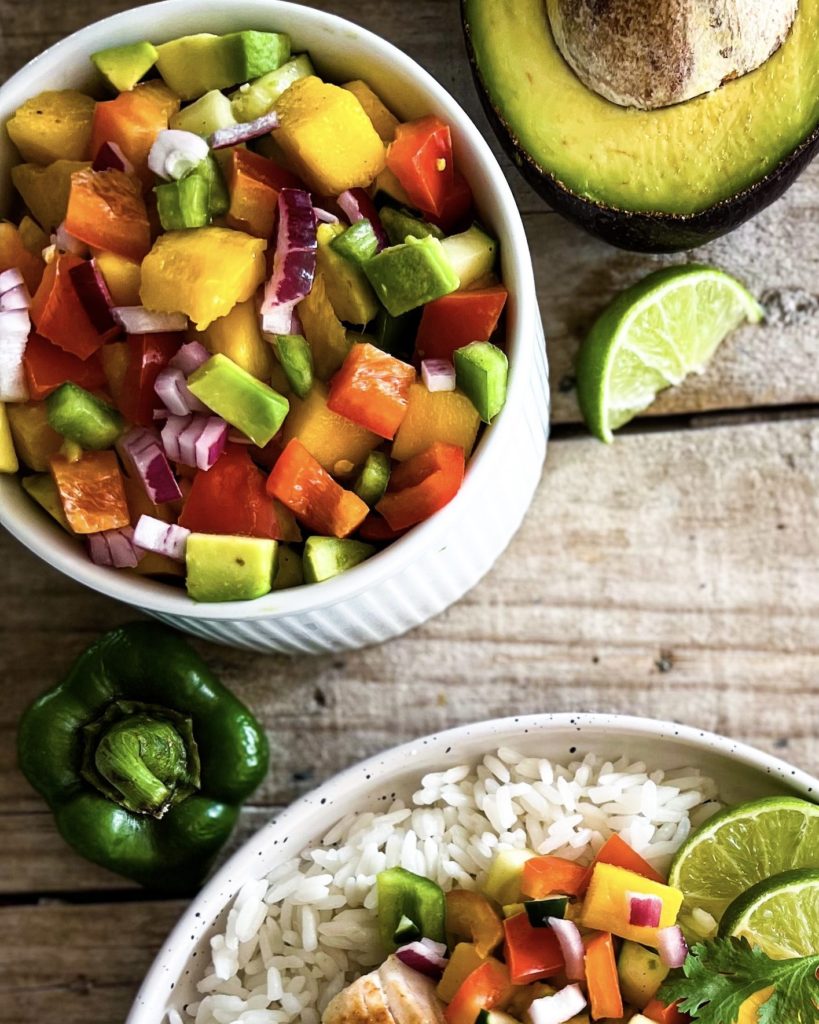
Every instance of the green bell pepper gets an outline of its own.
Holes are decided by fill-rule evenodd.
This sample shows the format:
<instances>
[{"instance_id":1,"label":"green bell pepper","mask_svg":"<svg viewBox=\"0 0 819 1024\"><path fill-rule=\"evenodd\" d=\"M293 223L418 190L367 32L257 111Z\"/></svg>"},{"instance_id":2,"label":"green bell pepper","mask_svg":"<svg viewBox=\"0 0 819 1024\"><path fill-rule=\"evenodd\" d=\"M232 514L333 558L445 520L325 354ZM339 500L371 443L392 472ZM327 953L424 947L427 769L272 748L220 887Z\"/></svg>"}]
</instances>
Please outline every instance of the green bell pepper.
<instances>
[{"instance_id":1,"label":"green bell pepper","mask_svg":"<svg viewBox=\"0 0 819 1024\"><path fill-rule=\"evenodd\" d=\"M446 906L444 893L436 882L399 867L381 871L376 877L379 933L384 948L390 952L394 951L408 929L408 922L415 926L420 935L437 942L446 942L445 929Z\"/></svg>"},{"instance_id":2,"label":"green bell pepper","mask_svg":"<svg viewBox=\"0 0 819 1024\"><path fill-rule=\"evenodd\" d=\"M23 774L48 802L63 838L86 858L152 889L178 894L195 892L236 823L241 804L264 778L268 763L268 745L263 731L248 709L220 683L201 659L180 636L158 624L138 621L107 633L85 650L60 684L38 698L23 715L18 732L18 757Z\"/></svg>"}]
</instances>

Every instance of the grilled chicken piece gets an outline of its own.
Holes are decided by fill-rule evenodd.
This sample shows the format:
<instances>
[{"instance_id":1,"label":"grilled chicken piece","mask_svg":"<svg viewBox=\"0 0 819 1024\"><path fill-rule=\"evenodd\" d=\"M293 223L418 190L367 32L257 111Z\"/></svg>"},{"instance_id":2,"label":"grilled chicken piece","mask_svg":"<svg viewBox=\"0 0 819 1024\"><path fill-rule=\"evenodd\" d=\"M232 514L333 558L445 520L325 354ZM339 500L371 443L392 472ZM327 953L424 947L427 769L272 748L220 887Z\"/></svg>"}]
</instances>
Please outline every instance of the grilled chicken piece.
<instances>
[{"instance_id":1,"label":"grilled chicken piece","mask_svg":"<svg viewBox=\"0 0 819 1024\"><path fill-rule=\"evenodd\" d=\"M436 995L434 982L403 964L397 957L391 956L378 970L360 978L340 993L330 1002L322 1018L322 1024L445 1024L443 1005Z\"/></svg>"}]
</instances>

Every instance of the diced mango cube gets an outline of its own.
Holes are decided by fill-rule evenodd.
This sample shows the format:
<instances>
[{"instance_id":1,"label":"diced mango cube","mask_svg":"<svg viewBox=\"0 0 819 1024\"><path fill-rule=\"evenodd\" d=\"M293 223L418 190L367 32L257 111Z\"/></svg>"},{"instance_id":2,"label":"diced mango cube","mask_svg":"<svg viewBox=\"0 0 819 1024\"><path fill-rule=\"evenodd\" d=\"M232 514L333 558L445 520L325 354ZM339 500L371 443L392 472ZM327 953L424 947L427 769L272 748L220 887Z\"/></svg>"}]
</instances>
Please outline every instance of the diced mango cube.
<instances>
[{"instance_id":1,"label":"diced mango cube","mask_svg":"<svg viewBox=\"0 0 819 1024\"><path fill-rule=\"evenodd\" d=\"M394 140L396 131L399 121L385 105L376 93L361 79L344 83L343 87L356 96L383 142L388 143Z\"/></svg>"},{"instance_id":2,"label":"diced mango cube","mask_svg":"<svg viewBox=\"0 0 819 1024\"><path fill-rule=\"evenodd\" d=\"M407 411L395 437L392 454L397 461L404 461L425 450L438 440L463 447L467 458L472 451L480 424L480 417L472 402L459 390L430 392L422 382L415 382L410 389Z\"/></svg>"},{"instance_id":3,"label":"diced mango cube","mask_svg":"<svg viewBox=\"0 0 819 1024\"><path fill-rule=\"evenodd\" d=\"M71 186L71 177L76 172L86 170L90 167L90 163L63 159L59 159L44 168L32 163L19 164L11 168L12 182L26 205L42 228L52 232L64 220L67 210Z\"/></svg>"},{"instance_id":4,"label":"diced mango cube","mask_svg":"<svg viewBox=\"0 0 819 1024\"><path fill-rule=\"evenodd\" d=\"M131 306L140 304L141 267L139 263L128 258L111 252L99 252L95 258L95 262L103 277L109 290L115 306Z\"/></svg>"},{"instance_id":5,"label":"diced mango cube","mask_svg":"<svg viewBox=\"0 0 819 1024\"><path fill-rule=\"evenodd\" d=\"M654 881L618 866L598 862L594 868L584 902L581 923L586 928L607 932L657 949L657 930L674 926L684 895L677 889ZM630 910L629 893L658 896L662 901L659 929L633 925L629 923Z\"/></svg>"},{"instance_id":6,"label":"diced mango cube","mask_svg":"<svg viewBox=\"0 0 819 1024\"><path fill-rule=\"evenodd\" d=\"M276 133L277 142L296 170L312 189L323 195L336 195L352 187L369 185L385 166L385 148L364 108L353 93L340 87L324 83L314 75L295 81L279 99L276 107L280 123Z\"/></svg>"},{"instance_id":7,"label":"diced mango cube","mask_svg":"<svg viewBox=\"0 0 819 1024\"><path fill-rule=\"evenodd\" d=\"M328 380L343 363L351 347L345 328L337 316L329 298L323 275L319 270L316 275L310 292L297 306L304 330L304 334L311 348L316 375L322 380Z\"/></svg>"},{"instance_id":8,"label":"diced mango cube","mask_svg":"<svg viewBox=\"0 0 819 1024\"><path fill-rule=\"evenodd\" d=\"M19 468L19 465L11 432L5 404L0 401L0 473L16 473Z\"/></svg>"},{"instance_id":9,"label":"diced mango cube","mask_svg":"<svg viewBox=\"0 0 819 1024\"><path fill-rule=\"evenodd\" d=\"M215 320L228 314L236 304L250 299L265 277L265 241L228 228L209 227L197 229L169 232L160 236L143 262L140 295L145 308L161 312L178 312L188 315L200 331L204 330Z\"/></svg>"},{"instance_id":10,"label":"diced mango cube","mask_svg":"<svg viewBox=\"0 0 819 1024\"><path fill-rule=\"evenodd\" d=\"M60 450L63 440L49 425L45 402L10 403L6 409L17 455L24 464L36 472L48 472L50 458Z\"/></svg>"},{"instance_id":11,"label":"diced mango cube","mask_svg":"<svg viewBox=\"0 0 819 1024\"><path fill-rule=\"evenodd\" d=\"M71 530L61 504L59 493L52 477L47 473L28 475L22 479L22 487L60 526L68 532Z\"/></svg>"},{"instance_id":12,"label":"diced mango cube","mask_svg":"<svg viewBox=\"0 0 819 1024\"><path fill-rule=\"evenodd\" d=\"M273 358L271 348L264 339L261 332L260 319L253 300L237 303L228 314L215 320L202 332L197 334L198 339L213 354L221 353L255 377L266 382L270 381Z\"/></svg>"},{"instance_id":13,"label":"diced mango cube","mask_svg":"<svg viewBox=\"0 0 819 1024\"><path fill-rule=\"evenodd\" d=\"M46 91L27 100L8 121L6 125L9 136L25 161L45 165L60 159L80 161L88 159L94 111L96 104L94 99L75 90Z\"/></svg>"},{"instance_id":14,"label":"diced mango cube","mask_svg":"<svg viewBox=\"0 0 819 1024\"><path fill-rule=\"evenodd\" d=\"M305 399L291 398L291 410L282 430L282 440L284 444L296 437L326 471L334 475L339 475L339 463L350 463L353 468L363 463L367 456L381 441L379 437L329 409L327 405L327 388L317 381Z\"/></svg>"},{"instance_id":15,"label":"diced mango cube","mask_svg":"<svg viewBox=\"0 0 819 1024\"><path fill-rule=\"evenodd\" d=\"M35 293L42 277L45 265L42 259L27 249L21 230L10 222L0 222L0 272L10 269L19 269L23 276L30 293Z\"/></svg>"}]
</instances>

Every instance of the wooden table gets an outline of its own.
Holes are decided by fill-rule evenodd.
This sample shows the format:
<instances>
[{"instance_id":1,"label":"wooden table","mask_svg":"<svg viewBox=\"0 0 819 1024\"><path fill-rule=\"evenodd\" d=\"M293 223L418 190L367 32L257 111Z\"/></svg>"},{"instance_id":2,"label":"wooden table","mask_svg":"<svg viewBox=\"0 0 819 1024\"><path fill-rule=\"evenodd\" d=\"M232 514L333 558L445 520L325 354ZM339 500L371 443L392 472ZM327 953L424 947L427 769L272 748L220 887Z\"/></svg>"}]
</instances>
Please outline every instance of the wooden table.
<instances>
[{"instance_id":1,"label":"wooden table","mask_svg":"<svg viewBox=\"0 0 819 1024\"><path fill-rule=\"evenodd\" d=\"M345 765L404 739L462 722L525 711L600 710L671 718L738 737L819 774L819 529L819 243L819 165L808 171L781 201L731 236L692 254L736 273L765 299L767 326L739 331L722 347L706 374L663 396L647 417L623 432L611 449L589 438L580 424L571 374L573 355L584 330L611 295L666 259L622 253L588 237L547 209L503 158L528 228L553 374L554 432L544 479L525 525L494 571L458 606L398 642L350 655L291 661L201 645L216 670L265 720L274 754L272 771L243 820L244 836L281 807ZM120 879L79 859L59 840L47 810L15 767L15 726L22 710L98 632L133 617L133 613L68 581L2 534L3 585L0 627L0 1024L114 1024L123 1020L135 988L183 903L149 898ZM400 5L381 0L337 0L322 4L384 35L425 65L455 94L489 136L466 66L455 0L418 0ZM129 0L98 0L69 6L41 0L0 0L0 75L5 77L46 46L86 23L129 6Z\"/></svg>"}]
</instances>

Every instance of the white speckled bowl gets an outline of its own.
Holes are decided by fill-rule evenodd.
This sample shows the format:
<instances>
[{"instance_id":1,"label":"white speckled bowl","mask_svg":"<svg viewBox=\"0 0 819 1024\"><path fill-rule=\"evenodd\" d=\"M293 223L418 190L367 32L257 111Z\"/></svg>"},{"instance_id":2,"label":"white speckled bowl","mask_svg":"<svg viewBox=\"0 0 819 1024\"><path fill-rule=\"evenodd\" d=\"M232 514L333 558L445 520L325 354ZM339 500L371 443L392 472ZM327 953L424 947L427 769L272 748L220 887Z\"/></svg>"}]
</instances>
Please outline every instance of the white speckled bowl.
<instances>
[{"instance_id":1,"label":"white speckled bowl","mask_svg":"<svg viewBox=\"0 0 819 1024\"><path fill-rule=\"evenodd\" d=\"M546 448L549 400L545 349L526 235L510 188L481 133L443 87L398 48L346 20L310 8L274 0L167 0L118 14L75 33L36 58L0 88L0 125L26 99L46 89L93 86L94 80L88 54L102 48L149 37L156 42L199 31L224 32L247 27L285 31L292 35L295 50L308 50L320 70L338 81L364 77L402 118L436 112L451 125L457 158L472 186L483 218L501 242L502 276L510 292L507 322L511 370L508 405L481 440L460 493L448 507L360 567L325 583L275 593L248 603L197 604L171 585L92 565L79 545L60 530L23 492L16 477L0 476L0 524L49 564L89 587L141 609L189 633L234 646L290 653L340 651L385 641L429 619L463 596L489 569L518 529L539 480ZM0 136L0 213L8 206L10 189L8 170L17 157L4 131Z\"/></svg>"},{"instance_id":2,"label":"white speckled bowl","mask_svg":"<svg viewBox=\"0 0 819 1024\"><path fill-rule=\"evenodd\" d=\"M168 1007L178 1008L196 999L195 983L207 971L210 936L220 930L228 905L247 879L260 877L322 837L332 823L352 811L373 810L394 795L410 796L425 773L479 760L487 752L506 745L562 763L592 751L612 759L624 754L666 770L694 765L718 781L722 800L735 804L768 795L791 793L815 801L819 796L819 780L769 755L718 735L667 722L621 716L586 714L546 714L495 720L464 726L399 746L344 771L288 808L237 851L194 900L160 951L139 992L126 1024L161 1024Z\"/></svg>"}]
</instances>

